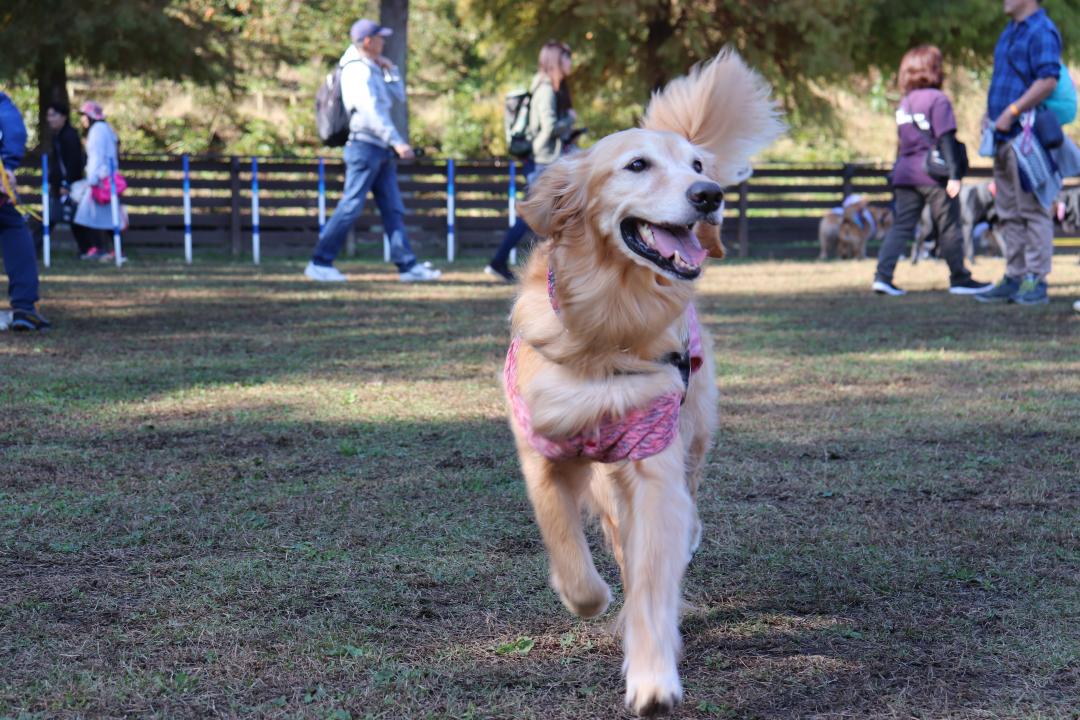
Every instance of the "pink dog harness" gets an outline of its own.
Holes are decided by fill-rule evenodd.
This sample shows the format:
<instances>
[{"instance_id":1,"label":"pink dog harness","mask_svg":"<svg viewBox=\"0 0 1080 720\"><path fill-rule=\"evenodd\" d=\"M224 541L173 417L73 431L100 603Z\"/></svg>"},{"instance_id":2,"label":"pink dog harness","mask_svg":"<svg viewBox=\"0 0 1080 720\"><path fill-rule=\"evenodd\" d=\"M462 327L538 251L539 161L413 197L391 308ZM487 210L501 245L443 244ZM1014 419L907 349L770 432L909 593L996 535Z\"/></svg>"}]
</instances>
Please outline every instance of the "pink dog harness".
<instances>
[{"instance_id":1,"label":"pink dog harness","mask_svg":"<svg viewBox=\"0 0 1080 720\"><path fill-rule=\"evenodd\" d=\"M522 339L516 336L509 347L504 368L505 387L514 417L532 447L549 460L558 461L580 458L606 463L629 460L641 460L660 453L670 445L677 432L680 407L685 397L685 390L660 396L645 408L635 408L624 416L616 418L604 417L597 426L565 439L553 439L537 433L532 426L530 412L517 384L517 359ZM690 304L687 309L689 339L686 352L664 359L680 368L686 388L692 374L700 369L704 359L699 323L694 305ZM553 308L558 315L559 310L554 291L554 275L549 269L548 288Z\"/></svg>"}]
</instances>

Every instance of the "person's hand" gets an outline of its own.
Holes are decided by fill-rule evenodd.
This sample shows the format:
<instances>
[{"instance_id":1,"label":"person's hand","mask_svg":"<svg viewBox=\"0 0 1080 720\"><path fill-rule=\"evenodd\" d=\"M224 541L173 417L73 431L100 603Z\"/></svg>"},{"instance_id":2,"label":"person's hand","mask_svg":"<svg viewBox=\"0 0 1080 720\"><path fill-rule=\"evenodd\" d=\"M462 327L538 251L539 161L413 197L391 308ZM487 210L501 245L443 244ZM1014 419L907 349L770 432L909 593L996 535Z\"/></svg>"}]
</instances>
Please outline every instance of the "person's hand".
<instances>
[{"instance_id":1,"label":"person's hand","mask_svg":"<svg viewBox=\"0 0 1080 720\"><path fill-rule=\"evenodd\" d=\"M392 70L395 66L393 62L388 58L382 55L380 55L375 61L378 66L386 70Z\"/></svg>"},{"instance_id":2,"label":"person's hand","mask_svg":"<svg viewBox=\"0 0 1080 720\"><path fill-rule=\"evenodd\" d=\"M403 159L411 159L415 157L414 151L408 143L401 143L393 146L393 148L399 157Z\"/></svg>"},{"instance_id":3,"label":"person's hand","mask_svg":"<svg viewBox=\"0 0 1080 720\"><path fill-rule=\"evenodd\" d=\"M946 193L949 198L956 198L960 192L962 184L960 180L950 179L945 188Z\"/></svg>"},{"instance_id":4,"label":"person's hand","mask_svg":"<svg viewBox=\"0 0 1080 720\"><path fill-rule=\"evenodd\" d=\"M1006 108L998 117L994 124L995 129L1000 132L1005 133L1009 131L1017 118L1012 114L1009 108Z\"/></svg>"},{"instance_id":5,"label":"person's hand","mask_svg":"<svg viewBox=\"0 0 1080 720\"><path fill-rule=\"evenodd\" d=\"M572 123L576 123L577 115L575 111L572 108L567 111L567 115L570 119Z\"/></svg>"}]
</instances>

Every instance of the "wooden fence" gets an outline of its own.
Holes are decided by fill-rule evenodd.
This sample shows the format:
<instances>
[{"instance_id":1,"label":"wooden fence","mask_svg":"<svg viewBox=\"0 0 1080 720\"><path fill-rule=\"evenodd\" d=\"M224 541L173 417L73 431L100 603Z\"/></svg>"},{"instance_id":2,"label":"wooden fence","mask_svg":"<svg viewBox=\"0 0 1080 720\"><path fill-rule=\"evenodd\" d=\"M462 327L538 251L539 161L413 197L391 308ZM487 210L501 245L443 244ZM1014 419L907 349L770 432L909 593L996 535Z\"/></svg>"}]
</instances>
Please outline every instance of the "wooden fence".
<instances>
[{"instance_id":1,"label":"wooden fence","mask_svg":"<svg viewBox=\"0 0 1080 720\"><path fill-rule=\"evenodd\" d=\"M820 217L850 193L859 192L874 201L888 202L890 195L886 167L848 164L816 165L762 165L747 182L727 190L723 234L730 253L742 257L809 257L817 253L816 229ZM448 251L453 255L490 253L499 241L512 213L511 187L519 200L524 192L522 166L503 161L456 161L450 174L447 161L419 160L399 163L398 171L410 238L427 256ZM258 165L259 231L263 255L304 255L314 247L319 231L320 194L329 216L340 197L345 168L338 158L323 162L324 183L320 183L319 159L260 158ZM194 253L211 252L241 257L251 255L252 221L252 158L226 157L190 157L191 229ZM129 227L124 236L126 248L182 254L184 239L182 158L178 157L128 156L120 164L129 186L123 200L129 211ZM348 253L377 254L383 242L377 206L370 196L348 246ZM39 204L41 195L41 161L26 163L18 176L23 202ZM972 171L975 178L990 177L987 168ZM61 251L70 238L60 233ZM453 229L453 242L448 244L449 229Z\"/></svg>"}]
</instances>

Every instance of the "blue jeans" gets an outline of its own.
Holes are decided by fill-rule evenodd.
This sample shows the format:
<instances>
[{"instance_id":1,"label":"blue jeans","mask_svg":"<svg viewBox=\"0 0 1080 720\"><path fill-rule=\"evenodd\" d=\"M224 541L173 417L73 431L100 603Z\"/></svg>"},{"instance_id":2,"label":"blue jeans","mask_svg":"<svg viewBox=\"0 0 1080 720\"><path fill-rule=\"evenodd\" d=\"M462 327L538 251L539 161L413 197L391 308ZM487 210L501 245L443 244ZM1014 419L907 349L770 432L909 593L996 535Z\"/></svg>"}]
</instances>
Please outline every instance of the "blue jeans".
<instances>
[{"instance_id":1,"label":"blue jeans","mask_svg":"<svg viewBox=\"0 0 1080 720\"><path fill-rule=\"evenodd\" d=\"M531 231L526 222L519 216L516 220L514 225L509 228L504 235L500 245L489 264L496 267L505 267L508 263L510 251L517 247L523 237ZM530 158L524 168L526 176L527 187L533 183L548 166L534 163Z\"/></svg>"},{"instance_id":2,"label":"blue jeans","mask_svg":"<svg viewBox=\"0 0 1080 720\"><path fill-rule=\"evenodd\" d=\"M351 141L345 146L344 155L346 178L343 194L332 216L325 226L312 257L312 263L321 266L332 266L351 228L362 212L369 189L373 194L383 222L384 230L389 239L392 260L401 272L409 271L417 262L407 238L404 226L404 208L397 182L396 157L391 149L364 142Z\"/></svg>"},{"instance_id":3,"label":"blue jeans","mask_svg":"<svg viewBox=\"0 0 1080 720\"><path fill-rule=\"evenodd\" d=\"M4 266L8 277L8 291L12 309L32 311L39 298L38 293L39 284L34 242L24 219L10 204L0 205L0 248L2 248Z\"/></svg>"}]
</instances>

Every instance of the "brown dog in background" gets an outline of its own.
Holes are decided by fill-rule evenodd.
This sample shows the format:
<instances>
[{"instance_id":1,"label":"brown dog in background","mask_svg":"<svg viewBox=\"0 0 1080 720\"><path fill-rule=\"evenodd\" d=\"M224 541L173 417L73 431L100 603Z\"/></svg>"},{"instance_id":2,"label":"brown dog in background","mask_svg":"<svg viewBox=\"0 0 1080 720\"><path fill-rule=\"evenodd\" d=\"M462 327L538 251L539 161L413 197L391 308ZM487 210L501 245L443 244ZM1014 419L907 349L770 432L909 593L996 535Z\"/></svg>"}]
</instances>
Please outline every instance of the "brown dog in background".
<instances>
[{"instance_id":1,"label":"brown dog in background","mask_svg":"<svg viewBox=\"0 0 1080 720\"><path fill-rule=\"evenodd\" d=\"M827 259L833 257L844 259L858 259L865 258L867 245L870 240L882 241L893 223L893 213L888 207L873 205L863 198L853 195L846 198L843 207L837 208L825 215L820 221L818 233L820 248L819 259Z\"/></svg>"},{"instance_id":2,"label":"brown dog in background","mask_svg":"<svg viewBox=\"0 0 1080 720\"><path fill-rule=\"evenodd\" d=\"M694 498L717 424L717 394L710 340L698 324L692 305L695 285L707 255L722 256L719 227L723 209L723 188L745 178L749 158L783 131L767 85L733 53L725 52L653 96L641 127L607 136L590 148L558 160L542 174L519 209L531 228L545 240L530 256L511 316L513 338L503 378L512 412L510 418L530 500L550 558L550 581L566 608L578 615L591 618L606 610L612 595L595 567L583 528L582 510L597 515L621 571L625 600L622 615L626 706L643 715L666 711L681 700L679 615L682 576L702 534ZM670 434L646 432L639 438L645 457L600 458L590 449L610 423L646 416L665 398L675 398ZM698 337L699 366L691 355Z\"/></svg>"}]
</instances>

